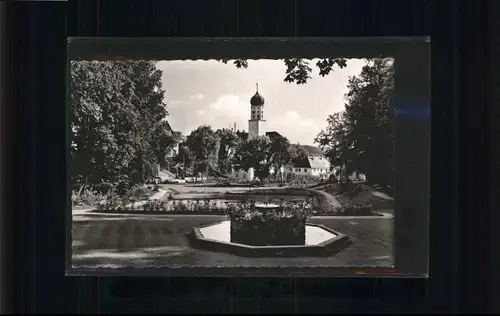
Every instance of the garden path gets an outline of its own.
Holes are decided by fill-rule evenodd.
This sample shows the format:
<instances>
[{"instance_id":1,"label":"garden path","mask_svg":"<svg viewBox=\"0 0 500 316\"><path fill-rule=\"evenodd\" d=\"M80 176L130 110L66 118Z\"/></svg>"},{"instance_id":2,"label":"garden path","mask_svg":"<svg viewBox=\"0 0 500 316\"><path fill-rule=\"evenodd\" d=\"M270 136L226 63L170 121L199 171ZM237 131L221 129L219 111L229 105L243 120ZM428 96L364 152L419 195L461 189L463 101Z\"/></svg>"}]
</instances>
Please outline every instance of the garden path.
<instances>
[{"instance_id":1,"label":"garden path","mask_svg":"<svg viewBox=\"0 0 500 316\"><path fill-rule=\"evenodd\" d=\"M141 206L145 204L149 201L154 200L161 200L168 191L167 190L159 189L160 190L148 198L148 200L131 203L126 206L129 207L136 207Z\"/></svg>"},{"instance_id":2,"label":"garden path","mask_svg":"<svg viewBox=\"0 0 500 316\"><path fill-rule=\"evenodd\" d=\"M323 197L325 199L320 203L326 203L330 205L332 207L341 207L341 205L337 198L331 194L327 192L315 189L307 188L305 188L303 189L314 193Z\"/></svg>"}]
</instances>

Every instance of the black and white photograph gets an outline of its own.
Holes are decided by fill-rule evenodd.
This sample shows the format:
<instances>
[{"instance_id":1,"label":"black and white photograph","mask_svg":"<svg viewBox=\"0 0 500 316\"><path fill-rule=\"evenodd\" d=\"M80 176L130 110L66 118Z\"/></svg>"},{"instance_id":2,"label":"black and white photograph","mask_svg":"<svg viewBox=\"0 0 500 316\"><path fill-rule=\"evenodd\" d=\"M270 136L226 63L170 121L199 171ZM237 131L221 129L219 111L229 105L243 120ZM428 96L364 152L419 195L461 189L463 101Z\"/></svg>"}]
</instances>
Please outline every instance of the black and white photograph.
<instances>
[{"instance_id":1,"label":"black and white photograph","mask_svg":"<svg viewBox=\"0 0 500 316\"><path fill-rule=\"evenodd\" d=\"M68 144L70 153L71 217L71 268L237 267L393 267L394 193L394 57L376 58L319 58L175 60L88 60L70 61Z\"/></svg>"}]
</instances>

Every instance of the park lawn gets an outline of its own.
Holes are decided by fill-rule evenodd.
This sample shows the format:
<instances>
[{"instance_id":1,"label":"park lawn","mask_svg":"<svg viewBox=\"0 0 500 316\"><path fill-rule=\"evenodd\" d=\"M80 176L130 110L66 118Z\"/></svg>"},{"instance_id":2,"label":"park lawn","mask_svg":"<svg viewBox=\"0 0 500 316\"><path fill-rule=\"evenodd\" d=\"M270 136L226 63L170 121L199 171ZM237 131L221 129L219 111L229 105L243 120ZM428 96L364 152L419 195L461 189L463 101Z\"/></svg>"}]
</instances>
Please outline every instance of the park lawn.
<instances>
[{"instance_id":1,"label":"park lawn","mask_svg":"<svg viewBox=\"0 0 500 316\"><path fill-rule=\"evenodd\" d=\"M338 184L331 184L322 189L326 192L335 196L339 202L343 205L351 203L354 204L372 204L372 210L375 211L393 212L394 206L394 199L389 199L378 196L372 193L377 191L370 186L362 184L364 190L356 195L350 197L344 194L339 193Z\"/></svg>"},{"instance_id":2,"label":"park lawn","mask_svg":"<svg viewBox=\"0 0 500 316\"><path fill-rule=\"evenodd\" d=\"M310 222L327 226L349 236L354 243L350 247L335 255L325 258L246 258L228 254L205 251L192 248L187 237L194 227L217 222L225 218L221 216L184 216L180 215L138 216L118 216L87 215L73 220L72 267L142 267L165 266L219 266L223 267L254 266L321 266L325 267L368 266L389 267L393 265L392 256L392 219L378 218L369 219L335 218L311 218Z\"/></svg>"}]
</instances>

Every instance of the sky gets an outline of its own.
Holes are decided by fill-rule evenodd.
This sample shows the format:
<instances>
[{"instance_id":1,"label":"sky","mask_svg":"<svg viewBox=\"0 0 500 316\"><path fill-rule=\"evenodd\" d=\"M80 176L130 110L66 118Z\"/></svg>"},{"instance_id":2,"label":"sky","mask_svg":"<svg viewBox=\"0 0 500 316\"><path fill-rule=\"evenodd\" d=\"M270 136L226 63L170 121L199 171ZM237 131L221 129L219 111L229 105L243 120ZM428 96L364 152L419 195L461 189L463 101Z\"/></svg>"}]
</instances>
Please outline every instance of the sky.
<instances>
[{"instance_id":1,"label":"sky","mask_svg":"<svg viewBox=\"0 0 500 316\"><path fill-rule=\"evenodd\" d=\"M203 124L211 125L215 129L232 127L236 123L236 129L248 131L248 121L250 117L250 98L255 94L257 81L259 86L259 93L265 98L264 115L268 131L276 131L288 138L290 142L305 145L314 145L314 139L319 132L326 127L326 116L344 110L344 96L348 91L347 86L349 77L360 73L365 61L361 59L349 59L345 68L341 69L337 67L328 76L320 77L314 60L310 63L313 73L305 85L284 82L286 68L282 60L261 60L248 60L248 69L239 69L230 62L226 64L213 60L188 60L158 61L157 68L163 71L162 81L165 92L165 101L169 114L168 121L173 129L187 135L194 129Z\"/></svg>"}]
</instances>

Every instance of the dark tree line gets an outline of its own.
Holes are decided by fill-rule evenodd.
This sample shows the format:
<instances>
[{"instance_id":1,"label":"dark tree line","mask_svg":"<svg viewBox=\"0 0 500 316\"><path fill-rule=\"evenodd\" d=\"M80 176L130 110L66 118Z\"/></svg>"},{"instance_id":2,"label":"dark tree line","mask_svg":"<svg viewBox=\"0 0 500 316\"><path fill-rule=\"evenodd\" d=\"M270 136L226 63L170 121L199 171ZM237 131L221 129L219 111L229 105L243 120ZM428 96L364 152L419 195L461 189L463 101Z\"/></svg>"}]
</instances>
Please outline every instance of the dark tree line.
<instances>
[{"instance_id":1,"label":"dark tree line","mask_svg":"<svg viewBox=\"0 0 500 316\"><path fill-rule=\"evenodd\" d=\"M229 129L221 129L213 130L209 125L201 125L189 134L185 142L181 144L179 152L176 158L177 165L181 165L190 170L186 174L225 175L230 174L232 170L247 170L254 167L256 177L263 181L269 176L273 169L278 175L282 166L307 157L307 153L297 145L291 145L286 137L273 137L263 136L248 140L248 133L241 131L236 131Z\"/></svg>"}]
</instances>

